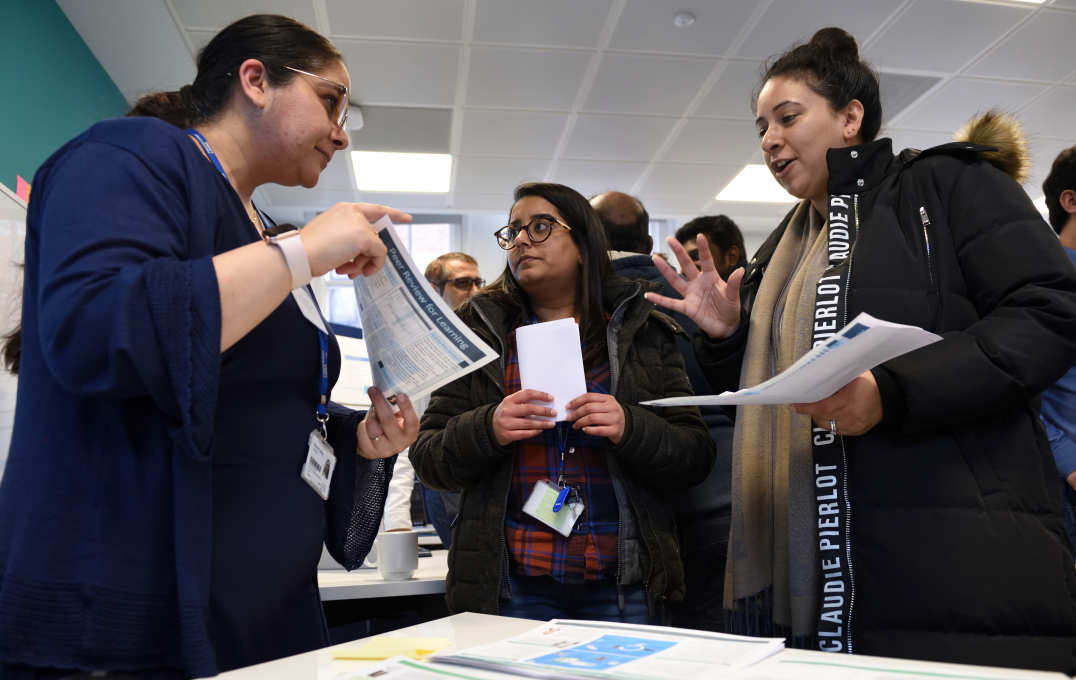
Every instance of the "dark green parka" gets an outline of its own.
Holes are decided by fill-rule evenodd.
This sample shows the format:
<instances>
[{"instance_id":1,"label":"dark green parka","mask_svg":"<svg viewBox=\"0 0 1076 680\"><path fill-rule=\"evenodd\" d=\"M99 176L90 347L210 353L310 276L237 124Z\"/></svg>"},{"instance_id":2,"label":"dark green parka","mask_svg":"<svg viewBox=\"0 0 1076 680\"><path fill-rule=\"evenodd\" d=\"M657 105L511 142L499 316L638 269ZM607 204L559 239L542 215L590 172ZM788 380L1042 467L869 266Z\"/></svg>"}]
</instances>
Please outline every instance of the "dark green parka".
<instances>
[{"instance_id":1,"label":"dark green parka","mask_svg":"<svg viewBox=\"0 0 1076 680\"><path fill-rule=\"evenodd\" d=\"M625 411L625 432L620 445L608 447L607 462L619 505L618 584L646 586L652 611L667 600L680 601L684 595L684 581L674 517L667 495L697 484L706 477L714 459L714 447L696 407L653 409L637 405L642 400L692 394L674 338L680 327L645 300L641 284L614 277L605 284L604 303L608 313L607 340L612 392ZM462 489L460 512L453 529L446 598L450 610L498 613L500 596L508 596L506 575L507 553L504 537L504 523L516 445L499 446L492 433L492 414L505 396L503 357L508 333L517 326L521 313L488 294L478 294L459 311L460 317L485 341L501 353L502 358L435 391L423 416L419 436L409 455L421 481L434 488L446 490Z\"/></svg>"}]
</instances>

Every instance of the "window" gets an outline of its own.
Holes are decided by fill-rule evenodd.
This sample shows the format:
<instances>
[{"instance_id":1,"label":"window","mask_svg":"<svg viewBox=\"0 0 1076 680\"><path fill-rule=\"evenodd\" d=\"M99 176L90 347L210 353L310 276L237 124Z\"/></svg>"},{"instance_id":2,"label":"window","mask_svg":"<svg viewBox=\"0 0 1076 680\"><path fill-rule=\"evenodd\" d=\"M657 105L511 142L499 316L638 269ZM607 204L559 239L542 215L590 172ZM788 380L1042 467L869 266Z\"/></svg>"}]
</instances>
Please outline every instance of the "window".
<instances>
[{"instance_id":1,"label":"window","mask_svg":"<svg viewBox=\"0 0 1076 680\"><path fill-rule=\"evenodd\" d=\"M420 273L424 272L429 263L442 254L459 248L461 219L460 215L415 215L412 224L395 225L396 233L407 249ZM325 309L329 322L361 328L353 282L347 277L330 272L321 278L327 290Z\"/></svg>"}]
</instances>

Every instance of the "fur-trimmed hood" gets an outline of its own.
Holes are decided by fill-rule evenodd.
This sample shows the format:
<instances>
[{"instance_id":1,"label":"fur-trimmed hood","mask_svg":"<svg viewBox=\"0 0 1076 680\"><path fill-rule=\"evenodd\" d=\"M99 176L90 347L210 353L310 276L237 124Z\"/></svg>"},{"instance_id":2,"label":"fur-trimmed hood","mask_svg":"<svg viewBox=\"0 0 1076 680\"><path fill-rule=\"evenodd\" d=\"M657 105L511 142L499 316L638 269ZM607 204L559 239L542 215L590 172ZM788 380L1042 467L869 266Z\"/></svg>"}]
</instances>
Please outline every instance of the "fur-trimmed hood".
<instances>
[{"instance_id":1,"label":"fur-trimmed hood","mask_svg":"<svg viewBox=\"0 0 1076 680\"><path fill-rule=\"evenodd\" d=\"M1030 160L1026 138L1021 124L1012 116L993 109L983 113L977 114L955 133L953 141L970 143L994 147L995 151L982 152L981 156L986 160L1008 174L1021 184L1026 180L1030 165Z\"/></svg>"}]
</instances>

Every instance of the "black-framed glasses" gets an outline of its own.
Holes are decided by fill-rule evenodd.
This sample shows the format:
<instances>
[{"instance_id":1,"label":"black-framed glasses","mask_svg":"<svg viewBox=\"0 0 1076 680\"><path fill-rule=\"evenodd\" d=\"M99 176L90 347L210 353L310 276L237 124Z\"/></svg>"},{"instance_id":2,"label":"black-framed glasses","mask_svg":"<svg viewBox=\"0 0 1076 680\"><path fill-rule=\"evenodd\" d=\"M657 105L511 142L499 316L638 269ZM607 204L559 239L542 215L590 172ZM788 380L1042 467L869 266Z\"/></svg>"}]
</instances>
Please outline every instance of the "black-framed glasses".
<instances>
[{"instance_id":1,"label":"black-framed glasses","mask_svg":"<svg viewBox=\"0 0 1076 680\"><path fill-rule=\"evenodd\" d=\"M507 250L514 248L517 236L525 230L531 243L540 243L547 240L557 225L562 226L566 231L571 231L571 227L550 215L538 215L533 218L530 223L520 226L510 224L501 228L494 233L498 244L502 249Z\"/></svg>"},{"instance_id":2,"label":"black-framed glasses","mask_svg":"<svg viewBox=\"0 0 1076 680\"><path fill-rule=\"evenodd\" d=\"M349 109L349 92L347 87L342 84L319 75L290 66L284 66L284 68L299 74L318 79L331 85L336 91L336 97L326 97L327 110L331 121L338 127L342 129L347 121Z\"/></svg>"},{"instance_id":3,"label":"black-framed glasses","mask_svg":"<svg viewBox=\"0 0 1076 680\"><path fill-rule=\"evenodd\" d=\"M463 292L469 292L473 287L484 288L486 281L480 277L456 277L458 278L447 279L442 282L442 286L452 285L457 290Z\"/></svg>"}]
</instances>

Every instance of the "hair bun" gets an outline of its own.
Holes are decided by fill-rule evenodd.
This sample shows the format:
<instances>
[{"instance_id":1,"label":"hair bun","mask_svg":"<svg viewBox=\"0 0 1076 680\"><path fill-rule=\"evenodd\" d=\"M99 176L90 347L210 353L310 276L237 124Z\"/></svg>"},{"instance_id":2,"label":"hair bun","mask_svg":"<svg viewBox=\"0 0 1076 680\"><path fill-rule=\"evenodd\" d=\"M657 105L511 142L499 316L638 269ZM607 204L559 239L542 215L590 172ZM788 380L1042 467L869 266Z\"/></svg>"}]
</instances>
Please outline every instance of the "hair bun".
<instances>
[{"instance_id":1,"label":"hair bun","mask_svg":"<svg viewBox=\"0 0 1076 680\"><path fill-rule=\"evenodd\" d=\"M844 61L859 61L859 55L858 46L854 37L843 29L836 27L828 27L817 30L809 41L810 45L830 53L834 58Z\"/></svg>"}]
</instances>

